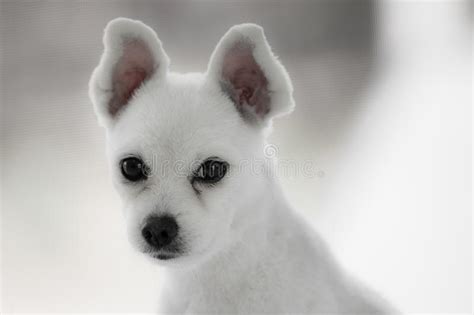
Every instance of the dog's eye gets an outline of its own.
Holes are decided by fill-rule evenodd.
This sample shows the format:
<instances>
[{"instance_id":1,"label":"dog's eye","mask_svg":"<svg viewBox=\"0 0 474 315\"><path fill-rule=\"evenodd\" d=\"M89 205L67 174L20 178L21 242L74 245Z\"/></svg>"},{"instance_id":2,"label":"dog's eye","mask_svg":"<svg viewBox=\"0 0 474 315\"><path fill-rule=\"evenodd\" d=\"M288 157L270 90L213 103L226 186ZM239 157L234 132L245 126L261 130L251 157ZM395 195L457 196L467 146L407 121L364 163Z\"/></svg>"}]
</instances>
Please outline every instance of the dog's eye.
<instances>
[{"instance_id":1,"label":"dog's eye","mask_svg":"<svg viewBox=\"0 0 474 315\"><path fill-rule=\"evenodd\" d=\"M193 179L196 181L209 184L213 184L219 181L226 175L228 167L228 163L219 160L209 159L201 164L199 168L195 173Z\"/></svg>"},{"instance_id":2,"label":"dog's eye","mask_svg":"<svg viewBox=\"0 0 474 315\"><path fill-rule=\"evenodd\" d=\"M134 182L146 179L147 177L146 167L142 160L138 158L134 157L129 157L122 160L121 160L120 164L122 175L128 180Z\"/></svg>"}]
</instances>

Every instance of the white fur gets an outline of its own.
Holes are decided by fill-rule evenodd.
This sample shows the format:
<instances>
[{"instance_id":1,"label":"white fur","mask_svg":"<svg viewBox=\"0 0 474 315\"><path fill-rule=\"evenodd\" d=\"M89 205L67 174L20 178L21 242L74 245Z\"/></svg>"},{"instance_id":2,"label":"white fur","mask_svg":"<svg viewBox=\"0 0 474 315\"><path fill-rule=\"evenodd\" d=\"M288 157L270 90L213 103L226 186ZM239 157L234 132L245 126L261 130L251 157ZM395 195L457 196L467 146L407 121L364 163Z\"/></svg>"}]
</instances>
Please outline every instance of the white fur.
<instances>
[{"instance_id":1,"label":"white fur","mask_svg":"<svg viewBox=\"0 0 474 315\"><path fill-rule=\"evenodd\" d=\"M181 74L167 72L169 61L155 33L142 23L125 19L116 19L107 26L104 38L105 51L91 79L90 92L100 123L106 127L108 154L115 185L124 202L124 210L130 241L141 252L146 247L140 233L144 218L151 214L169 213L176 216L186 247L185 253L177 258L165 261L149 258L154 262L164 266L163 289L158 305L163 313L337 313L364 314L385 312L389 309L374 295L366 291L340 269L320 238L288 205L272 170L273 162L264 156L265 125L254 125L244 120L218 84L223 52L235 41L245 37L254 44L254 57L267 78L271 95L271 109L263 119L268 123L273 117L290 112L293 108L292 87L287 73L271 52L261 27L250 24L235 26L221 40L212 56L207 73ZM110 75L121 54L121 38L125 34L139 37L147 42L160 69L136 91L120 115L112 117L106 110L111 91ZM229 174L214 187L203 187L198 196L189 183L190 168L209 156L218 156L230 164ZM119 160L130 154L141 156L159 172L151 175L146 182L132 185L125 183L119 169ZM256 160L266 161L255 169Z\"/></svg>"}]
</instances>

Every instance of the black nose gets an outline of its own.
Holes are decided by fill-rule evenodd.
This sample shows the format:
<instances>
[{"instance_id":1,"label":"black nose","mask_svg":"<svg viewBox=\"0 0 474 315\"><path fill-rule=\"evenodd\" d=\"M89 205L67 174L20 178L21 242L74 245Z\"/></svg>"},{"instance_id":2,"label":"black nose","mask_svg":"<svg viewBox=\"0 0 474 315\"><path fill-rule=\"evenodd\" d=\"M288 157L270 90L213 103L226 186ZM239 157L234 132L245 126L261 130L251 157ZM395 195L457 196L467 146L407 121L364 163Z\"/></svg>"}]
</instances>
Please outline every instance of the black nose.
<instances>
[{"instance_id":1,"label":"black nose","mask_svg":"<svg viewBox=\"0 0 474 315\"><path fill-rule=\"evenodd\" d=\"M148 244L156 249L160 249L171 243L176 237L178 233L178 226L176 221L173 217L169 216L162 216L158 217L152 217L148 218L145 225L142 230L142 235Z\"/></svg>"}]
</instances>

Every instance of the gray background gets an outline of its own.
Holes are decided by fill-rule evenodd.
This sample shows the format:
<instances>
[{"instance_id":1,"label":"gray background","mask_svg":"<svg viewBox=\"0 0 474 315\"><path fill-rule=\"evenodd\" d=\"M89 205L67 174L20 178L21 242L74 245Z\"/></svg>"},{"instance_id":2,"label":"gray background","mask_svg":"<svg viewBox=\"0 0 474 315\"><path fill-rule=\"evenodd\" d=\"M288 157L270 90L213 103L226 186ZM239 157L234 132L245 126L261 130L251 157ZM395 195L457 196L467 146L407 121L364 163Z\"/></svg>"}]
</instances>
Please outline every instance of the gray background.
<instances>
[{"instance_id":1,"label":"gray background","mask_svg":"<svg viewBox=\"0 0 474 315\"><path fill-rule=\"evenodd\" d=\"M472 66L470 40L470 11L466 2L349 1L0 1L1 101L1 309L5 312L133 312L154 310L160 271L131 250L127 244L118 198L110 182L105 156L103 131L98 127L87 93L87 81L102 52L102 30L110 19L121 16L142 20L156 30L172 62L172 71L204 71L210 54L218 40L231 25L252 21L262 25L273 48L287 68L293 81L297 106L294 114L276 121L270 142L277 146L280 161L293 164L292 170L284 169L281 178L290 200L326 238L343 265L357 276L377 289L402 310L408 312L468 312L471 306L471 105ZM311 165L311 173L303 173L301 166Z\"/></svg>"}]
</instances>

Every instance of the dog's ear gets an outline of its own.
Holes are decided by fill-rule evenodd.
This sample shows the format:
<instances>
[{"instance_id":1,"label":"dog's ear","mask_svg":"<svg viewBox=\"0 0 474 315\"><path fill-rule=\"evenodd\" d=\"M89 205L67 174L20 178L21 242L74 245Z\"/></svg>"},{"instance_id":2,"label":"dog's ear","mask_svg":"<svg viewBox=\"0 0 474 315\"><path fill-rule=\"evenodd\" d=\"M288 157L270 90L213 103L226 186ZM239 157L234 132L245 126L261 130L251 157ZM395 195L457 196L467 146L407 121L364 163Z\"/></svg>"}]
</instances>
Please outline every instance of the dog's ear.
<instances>
[{"instance_id":1,"label":"dog's ear","mask_svg":"<svg viewBox=\"0 0 474 315\"><path fill-rule=\"evenodd\" d=\"M109 22L105 29L103 38L104 50L99 64L93 73L89 83L89 95L95 107L101 125L108 127L114 122L120 113L127 105L135 92L149 80L162 79L168 71L169 59L162 48L162 44L153 30L141 22L123 18L118 18Z\"/></svg>"},{"instance_id":2,"label":"dog's ear","mask_svg":"<svg viewBox=\"0 0 474 315\"><path fill-rule=\"evenodd\" d=\"M294 107L291 81L285 69L272 52L261 27L254 24L242 24L233 27L223 36L213 53L210 60L207 73L208 79L218 84L222 90L232 101L243 118L251 124L266 124L271 118L291 112Z\"/></svg>"}]
</instances>

